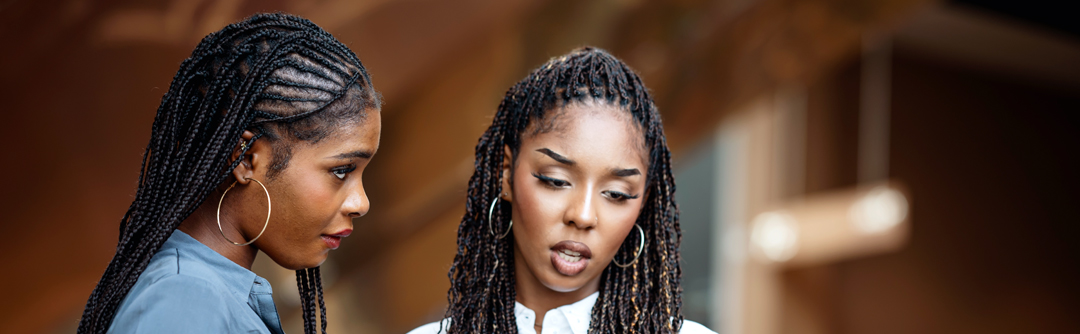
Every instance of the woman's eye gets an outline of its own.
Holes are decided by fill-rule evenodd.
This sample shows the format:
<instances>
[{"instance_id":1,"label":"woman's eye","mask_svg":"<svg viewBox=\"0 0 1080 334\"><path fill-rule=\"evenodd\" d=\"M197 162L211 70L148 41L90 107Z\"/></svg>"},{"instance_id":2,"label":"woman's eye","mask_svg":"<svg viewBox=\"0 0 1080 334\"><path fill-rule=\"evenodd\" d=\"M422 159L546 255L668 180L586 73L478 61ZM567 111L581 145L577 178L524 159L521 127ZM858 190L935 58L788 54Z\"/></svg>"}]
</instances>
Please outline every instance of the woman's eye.
<instances>
[{"instance_id":1,"label":"woman's eye","mask_svg":"<svg viewBox=\"0 0 1080 334\"><path fill-rule=\"evenodd\" d=\"M570 183L564 180L557 179L538 174L534 173L534 177L535 177L548 185L552 187L558 188L562 188L570 186Z\"/></svg>"},{"instance_id":2,"label":"woman's eye","mask_svg":"<svg viewBox=\"0 0 1080 334\"><path fill-rule=\"evenodd\" d=\"M628 194L616 191L604 191L603 194L607 197L619 202L622 202L631 199L635 199L639 196L632 196Z\"/></svg>"},{"instance_id":3,"label":"woman's eye","mask_svg":"<svg viewBox=\"0 0 1080 334\"><path fill-rule=\"evenodd\" d=\"M333 175L342 180L351 172L355 170L355 166L344 166L346 167L342 167L336 168L331 171Z\"/></svg>"}]
</instances>

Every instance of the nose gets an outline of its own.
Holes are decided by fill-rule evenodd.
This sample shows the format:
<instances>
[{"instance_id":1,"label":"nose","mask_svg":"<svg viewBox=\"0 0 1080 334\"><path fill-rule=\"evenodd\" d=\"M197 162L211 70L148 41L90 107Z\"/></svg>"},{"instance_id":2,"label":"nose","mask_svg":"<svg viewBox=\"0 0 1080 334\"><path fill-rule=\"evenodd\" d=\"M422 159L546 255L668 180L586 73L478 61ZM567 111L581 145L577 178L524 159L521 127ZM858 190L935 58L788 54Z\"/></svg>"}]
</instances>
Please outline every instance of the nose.
<instances>
[{"instance_id":1,"label":"nose","mask_svg":"<svg viewBox=\"0 0 1080 334\"><path fill-rule=\"evenodd\" d=\"M593 186L589 185L574 195L571 203L568 207L564 219L567 224L571 224L580 229L589 229L595 227L598 222L598 218L594 201L596 197L593 190Z\"/></svg>"},{"instance_id":2,"label":"nose","mask_svg":"<svg viewBox=\"0 0 1080 334\"><path fill-rule=\"evenodd\" d=\"M361 182L357 182L357 186L351 191L345 200L342 208L344 213L351 218L357 218L366 215L370 208L370 202L365 190Z\"/></svg>"}]
</instances>

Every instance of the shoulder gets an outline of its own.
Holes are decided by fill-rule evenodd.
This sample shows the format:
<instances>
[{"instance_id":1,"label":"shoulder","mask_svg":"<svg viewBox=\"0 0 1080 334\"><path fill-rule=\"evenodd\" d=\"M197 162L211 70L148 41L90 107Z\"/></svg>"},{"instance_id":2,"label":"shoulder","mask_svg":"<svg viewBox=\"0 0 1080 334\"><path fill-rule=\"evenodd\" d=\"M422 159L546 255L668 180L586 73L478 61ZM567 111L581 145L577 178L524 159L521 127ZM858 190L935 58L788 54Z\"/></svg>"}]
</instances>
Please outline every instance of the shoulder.
<instances>
[{"instance_id":1,"label":"shoulder","mask_svg":"<svg viewBox=\"0 0 1080 334\"><path fill-rule=\"evenodd\" d=\"M153 258L130 291L125 302L147 302L164 305L185 304L189 305L193 303L208 306L224 303L231 294L228 288L218 275L213 275L214 269L205 263L189 258L176 248L160 250Z\"/></svg>"},{"instance_id":2,"label":"shoulder","mask_svg":"<svg viewBox=\"0 0 1080 334\"><path fill-rule=\"evenodd\" d=\"M715 334L717 333L700 324L696 322L688 320L684 320L681 330L680 329L680 334Z\"/></svg>"},{"instance_id":3,"label":"shoulder","mask_svg":"<svg viewBox=\"0 0 1080 334\"><path fill-rule=\"evenodd\" d=\"M450 323L450 319L448 318L438 322L433 322L419 327L407 333L408 334L432 334L445 333L449 327ZM440 332L440 324L442 329Z\"/></svg>"},{"instance_id":4,"label":"shoulder","mask_svg":"<svg viewBox=\"0 0 1080 334\"><path fill-rule=\"evenodd\" d=\"M222 304L230 297L228 289L219 282L202 277L191 275L177 274L160 277L152 277L153 281L143 286L136 292L134 288L129 296L135 295L135 301L152 298L147 301L166 304L184 302L196 303L209 305Z\"/></svg>"},{"instance_id":5,"label":"shoulder","mask_svg":"<svg viewBox=\"0 0 1080 334\"><path fill-rule=\"evenodd\" d=\"M230 294L220 284L201 277L179 273L174 265L148 269L125 298L117 312L110 327L110 332L137 333L164 333L173 332L183 328L185 332L220 332L229 327Z\"/></svg>"},{"instance_id":6,"label":"shoulder","mask_svg":"<svg viewBox=\"0 0 1080 334\"><path fill-rule=\"evenodd\" d=\"M147 283L155 284L161 279L174 276L186 276L200 280L207 281L211 281L224 284L217 273L221 268L217 268L212 264L208 263L195 251L188 249L170 247L160 249L151 259L143 273L139 276L141 281L144 277L148 279Z\"/></svg>"}]
</instances>

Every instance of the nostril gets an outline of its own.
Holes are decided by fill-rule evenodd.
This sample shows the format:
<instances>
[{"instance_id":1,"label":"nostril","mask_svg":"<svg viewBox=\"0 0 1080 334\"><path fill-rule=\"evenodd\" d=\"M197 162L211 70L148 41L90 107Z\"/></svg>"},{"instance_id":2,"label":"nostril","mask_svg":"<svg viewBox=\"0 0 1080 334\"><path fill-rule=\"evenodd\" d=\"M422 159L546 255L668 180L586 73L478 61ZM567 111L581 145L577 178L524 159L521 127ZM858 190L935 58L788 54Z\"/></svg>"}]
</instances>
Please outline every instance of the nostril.
<instances>
[{"instance_id":1,"label":"nostril","mask_svg":"<svg viewBox=\"0 0 1080 334\"><path fill-rule=\"evenodd\" d=\"M594 227L592 224L588 224L578 223L580 222L576 220L572 220L567 222L567 223L575 228L580 229L590 229Z\"/></svg>"}]
</instances>

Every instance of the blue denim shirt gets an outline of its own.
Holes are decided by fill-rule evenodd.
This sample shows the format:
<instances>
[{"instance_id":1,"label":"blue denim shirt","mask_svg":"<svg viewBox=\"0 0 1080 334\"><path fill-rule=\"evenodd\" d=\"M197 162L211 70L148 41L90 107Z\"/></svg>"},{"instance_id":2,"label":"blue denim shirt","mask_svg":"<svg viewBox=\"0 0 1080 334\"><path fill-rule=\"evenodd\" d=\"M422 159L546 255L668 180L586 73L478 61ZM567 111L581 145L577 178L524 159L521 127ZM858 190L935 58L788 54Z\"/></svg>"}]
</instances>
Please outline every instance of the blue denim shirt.
<instances>
[{"instance_id":1,"label":"blue denim shirt","mask_svg":"<svg viewBox=\"0 0 1080 334\"><path fill-rule=\"evenodd\" d=\"M271 285L263 278L231 261L183 232L176 230L152 258L150 262L120 306L109 328L109 333L268 333L283 334L278 313L272 299Z\"/></svg>"}]
</instances>

